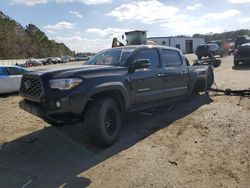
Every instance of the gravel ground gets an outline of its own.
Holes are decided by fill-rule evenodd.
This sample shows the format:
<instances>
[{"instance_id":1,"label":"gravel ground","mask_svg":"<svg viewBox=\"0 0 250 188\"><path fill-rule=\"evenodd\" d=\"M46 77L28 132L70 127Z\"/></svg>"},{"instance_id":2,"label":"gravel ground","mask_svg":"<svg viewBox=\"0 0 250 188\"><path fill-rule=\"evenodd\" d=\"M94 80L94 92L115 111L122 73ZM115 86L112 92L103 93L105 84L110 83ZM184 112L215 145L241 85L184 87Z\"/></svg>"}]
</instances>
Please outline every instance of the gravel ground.
<instances>
[{"instance_id":1,"label":"gravel ground","mask_svg":"<svg viewBox=\"0 0 250 188\"><path fill-rule=\"evenodd\" d=\"M0 103L0 187L21 187L25 185L29 187L159 187L216 187L239 187L246 188L250 187L250 97L226 96L211 92L209 96L202 95L181 101L174 104L151 109L132 114L127 114L124 118L121 139L113 146L107 149L100 149L92 147L86 139L83 125L79 124L74 126L52 127L41 120L19 109L18 104L21 98L17 95L1 96ZM244 64L238 68L233 67L232 56L222 58L222 65L215 70L215 77L218 87L222 88L243 89L250 88L250 66ZM194 55L188 55L189 60L194 60Z\"/></svg>"}]
</instances>

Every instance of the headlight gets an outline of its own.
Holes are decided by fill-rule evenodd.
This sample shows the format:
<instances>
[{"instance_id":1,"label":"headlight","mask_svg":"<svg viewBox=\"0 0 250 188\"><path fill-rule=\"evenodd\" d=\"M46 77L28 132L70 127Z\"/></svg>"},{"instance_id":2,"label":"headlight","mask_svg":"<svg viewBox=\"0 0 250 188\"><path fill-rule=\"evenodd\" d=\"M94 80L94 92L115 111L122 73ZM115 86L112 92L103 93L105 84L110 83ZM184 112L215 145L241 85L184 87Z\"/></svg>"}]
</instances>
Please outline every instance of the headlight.
<instances>
[{"instance_id":1,"label":"headlight","mask_svg":"<svg viewBox=\"0 0 250 188\"><path fill-rule=\"evenodd\" d=\"M55 89L66 90L71 89L81 84L83 80L78 78L70 78L66 79L54 79L49 81L50 88Z\"/></svg>"}]
</instances>

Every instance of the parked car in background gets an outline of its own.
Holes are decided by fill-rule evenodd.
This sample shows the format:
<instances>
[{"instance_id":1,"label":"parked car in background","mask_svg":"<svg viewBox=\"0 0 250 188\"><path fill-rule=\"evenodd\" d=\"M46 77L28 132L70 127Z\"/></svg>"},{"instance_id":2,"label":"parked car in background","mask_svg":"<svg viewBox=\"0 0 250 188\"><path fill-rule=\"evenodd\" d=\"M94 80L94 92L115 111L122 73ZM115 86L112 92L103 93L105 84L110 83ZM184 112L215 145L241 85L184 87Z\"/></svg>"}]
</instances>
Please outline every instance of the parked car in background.
<instances>
[{"instance_id":1,"label":"parked car in background","mask_svg":"<svg viewBox=\"0 0 250 188\"><path fill-rule=\"evenodd\" d=\"M55 57L54 59L56 62L57 63L62 63L62 59L59 57Z\"/></svg>"},{"instance_id":2,"label":"parked car in background","mask_svg":"<svg viewBox=\"0 0 250 188\"><path fill-rule=\"evenodd\" d=\"M203 57L209 57L210 59L214 57L216 55L220 55L220 53L219 46L217 44L211 43L212 44L207 44L198 46L196 50L196 54L199 60Z\"/></svg>"},{"instance_id":3,"label":"parked car in background","mask_svg":"<svg viewBox=\"0 0 250 188\"><path fill-rule=\"evenodd\" d=\"M235 50L235 46L234 42L230 42L229 49L229 55L230 55L234 54Z\"/></svg>"},{"instance_id":4,"label":"parked car in background","mask_svg":"<svg viewBox=\"0 0 250 188\"><path fill-rule=\"evenodd\" d=\"M26 60L25 66L41 66L42 64L42 62L33 58L29 59L27 62Z\"/></svg>"},{"instance_id":5,"label":"parked car in background","mask_svg":"<svg viewBox=\"0 0 250 188\"><path fill-rule=\"evenodd\" d=\"M78 61L85 61L91 58L88 56L86 56L82 55L84 56L79 56L75 57L75 60Z\"/></svg>"},{"instance_id":6,"label":"parked car in background","mask_svg":"<svg viewBox=\"0 0 250 188\"><path fill-rule=\"evenodd\" d=\"M241 63L250 63L250 43L245 43L247 44L243 44L235 51L234 60L234 65L237 66Z\"/></svg>"},{"instance_id":7,"label":"parked car in background","mask_svg":"<svg viewBox=\"0 0 250 188\"><path fill-rule=\"evenodd\" d=\"M216 55L220 55L222 57L227 56L229 54L230 48L230 42L227 40L218 40L214 41L211 41L211 43L214 43L218 45L219 47L219 54Z\"/></svg>"},{"instance_id":8,"label":"parked car in background","mask_svg":"<svg viewBox=\"0 0 250 188\"><path fill-rule=\"evenodd\" d=\"M62 59L62 63L66 63L70 61L70 58L67 56L61 56L60 58Z\"/></svg>"},{"instance_id":9,"label":"parked car in background","mask_svg":"<svg viewBox=\"0 0 250 188\"><path fill-rule=\"evenodd\" d=\"M69 61L75 61L75 58L70 56L69 57Z\"/></svg>"},{"instance_id":10,"label":"parked car in background","mask_svg":"<svg viewBox=\"0 0 250 188\"><path fill-rule=\"evenodd\" d=\"M246 35L242 35L244 36L238 36L235 41L235 49L238 49L242 44L249 43L250 41L250 37Z\"/></svg>"},{"instance_id":11,"label":"parked car in background","mask_svg":"<svg viewBox=\"0 0 250 188\"><path fill-rule=\"evenodd\" d=\"M43 65L56 64L57 62L55 58L52 57L48 57L42 61L42 63Z\"/></svg>"},{"instance_id":12,"label":"parked car in background","mask_svg":"<svg viewBox=\"0 0 250 188\"><path fill-rule=\"evenodd\" d=\"M0 65L0 94L3 94L16 92L20 89L20 85L22 77L23 74L29 72L25 69L17 66L4 66Z\"/></svg>"}]
</instances>

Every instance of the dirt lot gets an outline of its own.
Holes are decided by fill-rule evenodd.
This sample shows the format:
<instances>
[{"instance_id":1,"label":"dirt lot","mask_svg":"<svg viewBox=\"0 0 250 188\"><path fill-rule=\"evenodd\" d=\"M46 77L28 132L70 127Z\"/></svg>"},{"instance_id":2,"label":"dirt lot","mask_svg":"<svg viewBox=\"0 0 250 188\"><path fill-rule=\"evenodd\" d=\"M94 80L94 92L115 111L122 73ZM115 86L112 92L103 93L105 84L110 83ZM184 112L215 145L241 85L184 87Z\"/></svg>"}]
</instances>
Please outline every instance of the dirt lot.
<instances>
[{"instance_id":1,"label":"dirt lot","mask_svg":"<svg viewBox=\"0 0 250 188\"><path fill-rule=\"evenodd\" d=\"M157 187L214 187L240 187L245 188L250 187L250 98L219 95L211 92L209 96L201 95L178 103L148 110L134 114L127 114L124 118L123 128L121 138L118 143L107 149L98 149L91 146L85 138L84 126L80 124L72 126L58 127L52 127L41 120L19 109L17 104L20 99L19 95L1 96L0 102L0 187L20 187L24 185L28 187ZM222 66L215 70L216 83L221 88L243 89L250 88L250 66L244 65L238 68L233 67L232 56L222 58ZM187 57L191 60L195 57L191 55Z\"/></svg>"}]
</instances>

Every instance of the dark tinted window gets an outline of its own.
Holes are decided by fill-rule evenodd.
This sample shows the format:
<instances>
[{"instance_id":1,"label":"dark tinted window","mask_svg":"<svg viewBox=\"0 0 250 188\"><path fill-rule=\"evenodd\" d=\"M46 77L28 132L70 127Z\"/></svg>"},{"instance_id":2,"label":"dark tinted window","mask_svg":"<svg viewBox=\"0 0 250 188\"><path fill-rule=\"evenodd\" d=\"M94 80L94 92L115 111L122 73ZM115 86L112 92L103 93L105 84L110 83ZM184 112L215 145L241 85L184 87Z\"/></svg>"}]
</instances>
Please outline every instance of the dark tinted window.
<instances>
[{"instance_id":1,"label":"dark tinted window","mask_svg":"<svg viewBox=\"0 0 250 188\"><path fill-rule=\"evenodd\" d=\"M152 68L160 67L159 57L158 52L156 49L144 49L146 50L142 50L138 52L135 56L134 60L143 59L147 59L149 60L151 65L149 66Z\"/></svg>"},{"instance_id":2,"label":"dark tinted window","mask_svg":"<svg viewBox=\"0 0 250 188\"><path fill-rule=\"evenodd\" d=\"M209 45L209 49L212 50L216 50L220 47L216 44L211 44L213 45Z\"/></svg>"},{"instance_id":3,"label":"dark tinted window","mask_svg":"<svg viewBox=\"0 0 250 188\"><path fill-rule=\"evenodd\" d=\"M9 70L10 75L18 75L22 74L21 70L20 72L18 68L12 67L8 67L8 72Z\"/></svg>"},{"instance_id":4,"label":"dark tinted window","mask_svg":"<svg viewBox=\"0 0 250 188\"><path fill-rule=\"evenodd\" d=\"M0 76L4 76L8 75L8 74L5 68L1 67L0 68Z\"/></svg>"},{"instance_id":5,"label":"dark tinted window","mask_svg":"<svg viewBox=\"0 0 250 188\"><path fill-rule=\"evenodd\" d=\"M165 66L178 66L182 64L182 62L179 52L174 50L170 50L162 49L164 61Z\"/></svg>"}]
</instances>

